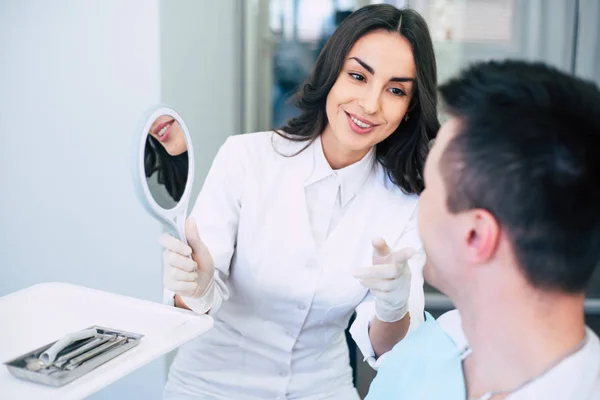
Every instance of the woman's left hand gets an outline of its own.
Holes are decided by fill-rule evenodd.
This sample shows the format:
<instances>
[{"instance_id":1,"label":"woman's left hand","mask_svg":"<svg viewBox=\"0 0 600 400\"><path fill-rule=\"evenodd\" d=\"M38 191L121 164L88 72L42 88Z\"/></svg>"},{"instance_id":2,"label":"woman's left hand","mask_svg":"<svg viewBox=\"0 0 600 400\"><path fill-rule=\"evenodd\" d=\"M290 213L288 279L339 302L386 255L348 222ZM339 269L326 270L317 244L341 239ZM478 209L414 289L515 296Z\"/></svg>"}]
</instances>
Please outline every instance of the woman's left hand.
<instances>
[{"instance_id":1,"label":"woman's left hand","mask_svg":"<svg viewBox=\"0 0 600 400\"><path fill-rule=\"evenodd\" d=\"M375 309L377 318L384 322L395 322L403 318L408 313L408 299L410 294L411 280L411 271L407 261L414 256L415 250L411 248L406 248L393 253L383 239L377 239L373 241L374 250L373 255L373 265L368 267L358 267L353 272L353 276L364 286L370 289L375 298Z\"/></svg>"}]
</instances>

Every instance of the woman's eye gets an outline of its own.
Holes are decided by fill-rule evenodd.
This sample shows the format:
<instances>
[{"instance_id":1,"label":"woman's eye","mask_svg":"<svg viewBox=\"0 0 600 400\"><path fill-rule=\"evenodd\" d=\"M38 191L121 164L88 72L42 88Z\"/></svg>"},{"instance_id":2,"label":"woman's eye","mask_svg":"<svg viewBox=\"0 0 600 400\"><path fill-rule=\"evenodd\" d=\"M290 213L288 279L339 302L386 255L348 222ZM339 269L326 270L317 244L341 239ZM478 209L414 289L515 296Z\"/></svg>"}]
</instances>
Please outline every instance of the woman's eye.
<instances>
[{"instance_id":1,"label":"woman's eye","mask_svg":"<svg viewBox=\"0 0 600 400\"><path fill-rule=\"evenodd\" d=\"M398 96L403 96L407 94L402 90L398 88L390 88L390 92L395 95Z\"/></svg>"},{"instance_id":2,"label":"woman's eye","mask_svg":"<svg viewBox=\"0 0 600 400\"><path fill-rule=\"evenodd\" d=\"M349 75L354 79L360 81L364 81L365 79L362 75L355 73L350 73Z\"/></svg>"}]
</instances>

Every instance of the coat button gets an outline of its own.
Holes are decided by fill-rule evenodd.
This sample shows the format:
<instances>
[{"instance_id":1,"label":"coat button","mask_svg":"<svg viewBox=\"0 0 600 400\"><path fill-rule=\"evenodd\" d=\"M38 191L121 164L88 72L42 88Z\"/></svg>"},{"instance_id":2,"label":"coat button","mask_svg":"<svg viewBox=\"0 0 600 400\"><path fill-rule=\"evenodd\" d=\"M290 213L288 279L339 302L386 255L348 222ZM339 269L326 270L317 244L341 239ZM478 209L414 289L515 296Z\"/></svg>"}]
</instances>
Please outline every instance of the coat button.
<instances>
[{"instance_id":1,"label":"coat button","mask_svg":"<svg viewBox=\"0 0 600 400\"><path fill-rule=\"evenodd\" d=\"M306 308L307 307L303 304L300 304L296 307L300 310L305 310Z\"/></svg>"},{"instance_id":2,"label":"coat button","mask_svg":"<svg viewBox=\"0 0 600 400\"><path fill-rule=\"evenodd\" d=\"M287 371L282 371L284 370L280 371L279 375L282 377L287 377L288 375Z\"/></svg>"}]
</instances>

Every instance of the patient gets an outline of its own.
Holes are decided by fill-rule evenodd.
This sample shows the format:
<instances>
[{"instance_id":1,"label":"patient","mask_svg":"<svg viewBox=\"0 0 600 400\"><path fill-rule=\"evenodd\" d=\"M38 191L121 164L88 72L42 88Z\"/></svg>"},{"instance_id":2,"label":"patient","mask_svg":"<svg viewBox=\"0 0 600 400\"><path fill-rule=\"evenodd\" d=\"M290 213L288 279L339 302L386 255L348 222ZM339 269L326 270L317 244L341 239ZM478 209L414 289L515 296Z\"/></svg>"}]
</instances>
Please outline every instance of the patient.
<instances>
[{"instance_id":1,"label":"patient","mask_svg":"<svg viewBox=\"0 0 600 400\"><path fill-rule=\"evenodd\" d=\"M443 125L427 160L424 173L426 189L420 197L419 226L428 260L424 268L425 280L450 297L457 308L435 321L427 312L425 323L395 346L383 361L366 399L509 399L600 399L600 341L584 322L584 293L600 255L600 93L594 85L567 75L541 64L508 61L477 64L440 88L441 97L451 118Z\"/></svg>"}]
</instances>

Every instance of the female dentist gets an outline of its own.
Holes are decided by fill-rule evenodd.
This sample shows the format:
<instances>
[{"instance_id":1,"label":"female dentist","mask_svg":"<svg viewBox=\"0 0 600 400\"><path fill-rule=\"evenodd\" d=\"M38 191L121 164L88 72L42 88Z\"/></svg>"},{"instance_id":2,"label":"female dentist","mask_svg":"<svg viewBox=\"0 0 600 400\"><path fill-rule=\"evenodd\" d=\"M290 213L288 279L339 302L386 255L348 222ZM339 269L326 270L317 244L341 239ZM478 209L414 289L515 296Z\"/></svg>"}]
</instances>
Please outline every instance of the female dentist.
<instances>
[{"instance_id":1,"label":"female dentist","mask_svg":"<svg viewBox=\"0 0 600 400\"><path fill-rule=\"evenodd\" d=\"M215 328L180 348L172 365L164 394L166 399L221 399L225 400L302 399L360 399L353 385L344 331L354 310L358 314L350 332L370 365L402 339L410 327L422 322L424 303L421 270L424 261L416 223L417 194L423 189L422 170L429 143L439 128L436 110L436 63L426 22L414 11L382 4L363 7L344 20L324 47L309 78L300 91L298 105L303 113L278 132L264 132L228 137L215 158L186 226L189 246L170 236L163 236L166 298L174 305L214 316ZM391 255L388 249L405 250ZM414 257L411 248L419 251Z\"/></svg>"}]
</instances>

